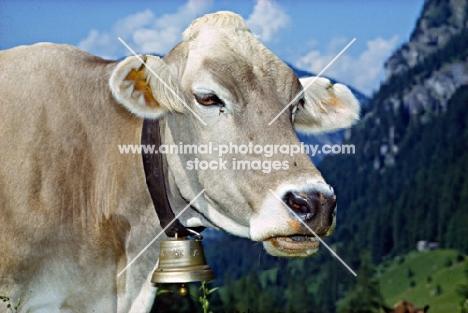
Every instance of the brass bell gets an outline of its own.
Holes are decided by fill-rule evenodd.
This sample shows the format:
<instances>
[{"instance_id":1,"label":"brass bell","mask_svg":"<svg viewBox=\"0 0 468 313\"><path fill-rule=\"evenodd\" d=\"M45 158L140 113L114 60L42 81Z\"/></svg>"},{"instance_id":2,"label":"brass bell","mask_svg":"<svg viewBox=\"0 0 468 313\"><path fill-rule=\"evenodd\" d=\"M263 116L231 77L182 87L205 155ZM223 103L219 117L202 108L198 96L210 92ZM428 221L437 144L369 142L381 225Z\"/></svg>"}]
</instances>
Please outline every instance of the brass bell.
<instances>
[{"instance_id":1,"label":"brass bell","mask_svg":"<svg viewBox=\"0 0 468 313\"><path fill-rule=\"evenodd\" d=\"M161 283L181 283L213 280L215 277L211 269L206 263L202 242L198 240L190 240L185 237L181 238L177 238L161 242L158 268L153 273L151 281L154 285Z\"/></svg>"}]
</instances>

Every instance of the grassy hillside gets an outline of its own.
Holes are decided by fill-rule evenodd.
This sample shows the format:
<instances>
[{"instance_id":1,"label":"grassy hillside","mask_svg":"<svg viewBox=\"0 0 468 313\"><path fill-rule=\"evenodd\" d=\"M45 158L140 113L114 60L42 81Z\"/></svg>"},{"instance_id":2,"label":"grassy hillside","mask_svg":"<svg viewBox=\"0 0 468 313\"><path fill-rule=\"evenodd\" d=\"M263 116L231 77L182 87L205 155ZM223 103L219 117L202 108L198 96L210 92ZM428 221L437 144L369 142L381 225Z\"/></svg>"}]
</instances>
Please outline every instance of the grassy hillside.
<instances>
[{"instance_id":1,"label":"grassy hillside","mask_svg":"<svg viewBox=\"0 0 468 313\"><path fill-rule=\"evenodd\" d=\"M455 250L435 250L427 252L419 252L413 251L406 255L398 257L393 260L384 262L379 269L381 292L388 305L392 305L402 299L406 299L421 307L427 304L431 307L429 313L437 313L458 312L461 298L456 293L456 288L461 284L466 283L466 277L464 273L464 266L460 259L461 258Z\"/></svg>"}]
</instances>

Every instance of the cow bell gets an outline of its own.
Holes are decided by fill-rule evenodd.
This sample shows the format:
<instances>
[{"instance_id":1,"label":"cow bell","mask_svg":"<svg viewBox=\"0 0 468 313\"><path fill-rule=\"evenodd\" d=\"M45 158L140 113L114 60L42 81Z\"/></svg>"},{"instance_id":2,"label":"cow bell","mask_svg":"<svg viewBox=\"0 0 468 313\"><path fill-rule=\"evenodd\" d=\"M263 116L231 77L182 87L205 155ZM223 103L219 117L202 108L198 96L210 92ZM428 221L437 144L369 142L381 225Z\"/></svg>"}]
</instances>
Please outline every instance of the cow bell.
<instances>
[{"instance_id":1,"label":"cow bell","mask_svg":"<svg viewBox=\"0 0 468 313\"><path fill-rule=\"evenodd\" d=\"M215 277L211 269L206 263L203 246L200 240L189 240L187 237L186 237L172 239L161 242L158 268L153 273L151 281L154 285L162 283L182 283L213 280Z\"/></svg>"}]
</instances>

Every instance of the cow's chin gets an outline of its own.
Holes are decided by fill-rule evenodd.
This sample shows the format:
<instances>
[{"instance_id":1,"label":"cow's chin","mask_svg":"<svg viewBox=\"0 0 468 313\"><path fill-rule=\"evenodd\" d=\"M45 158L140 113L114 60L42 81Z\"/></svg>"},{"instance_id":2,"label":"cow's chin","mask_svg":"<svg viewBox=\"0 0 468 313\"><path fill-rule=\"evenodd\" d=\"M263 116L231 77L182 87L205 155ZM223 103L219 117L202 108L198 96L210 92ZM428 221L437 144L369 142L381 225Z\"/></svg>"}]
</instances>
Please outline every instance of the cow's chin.
<instances>
[{"instance_id":1,"label":"cow's chin","mask_svg":"<svg viewBox=\"0 0 468 313\"><path fill-rule=\"evenodd\" d=\"M319 245L319 241L315 237L301 236L291 236L287 237L279 236L277 237L273 237L263 241L263 245L265 249L270 255L284 257L307 257L317 252Z\"/></svg>"}]
</instances>

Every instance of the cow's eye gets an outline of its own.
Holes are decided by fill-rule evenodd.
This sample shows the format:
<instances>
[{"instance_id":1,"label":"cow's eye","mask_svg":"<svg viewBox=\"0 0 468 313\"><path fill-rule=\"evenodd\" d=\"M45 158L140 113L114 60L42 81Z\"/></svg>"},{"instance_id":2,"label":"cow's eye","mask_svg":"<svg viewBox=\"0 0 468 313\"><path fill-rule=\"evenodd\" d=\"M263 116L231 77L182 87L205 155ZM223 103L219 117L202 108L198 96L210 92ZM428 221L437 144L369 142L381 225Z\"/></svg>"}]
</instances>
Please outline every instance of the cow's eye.
<instances>
[{"instance_id":1,"label":"cow's eye","mask_svg":"<svg viewBox=\"0 0 468 313\"><path fill-rule=\"evenodd\" d=\"M200 95L194 94L196 101L200 104L204 106L214 106L212 105L220 106L224 106L224 102L215 94L206 94Z\"/></svg>"},{"instance_id":2,"label":"cow's eye","mask_svg":"<svg viewBox=\"0 0 468 313\"><path fill-rule=\"evenodd\" d=\"M305 99L303 98L301 98L300 100L299 98L298 105L297 104L298 108L301 107L303 108L305 103Z\"/></svg>"}]
</instances>

